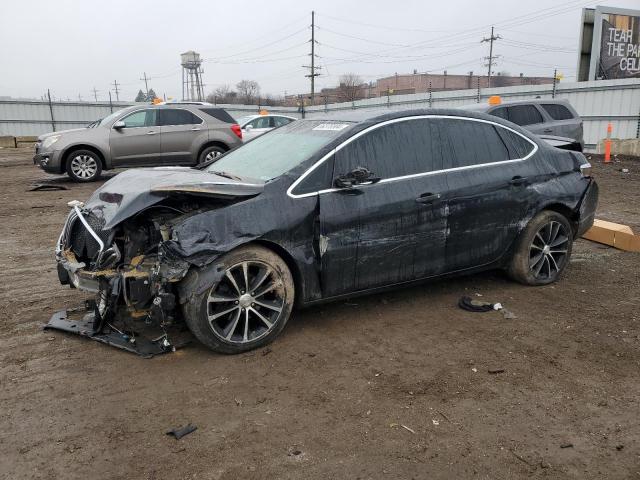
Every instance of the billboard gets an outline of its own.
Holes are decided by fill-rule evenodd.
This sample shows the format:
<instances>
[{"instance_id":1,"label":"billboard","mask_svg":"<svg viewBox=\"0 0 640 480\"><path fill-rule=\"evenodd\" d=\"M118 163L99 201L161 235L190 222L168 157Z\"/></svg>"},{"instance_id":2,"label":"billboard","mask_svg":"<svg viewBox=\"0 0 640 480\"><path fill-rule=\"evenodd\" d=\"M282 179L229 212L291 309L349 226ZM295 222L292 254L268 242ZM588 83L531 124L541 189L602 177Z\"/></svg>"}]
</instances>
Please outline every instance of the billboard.
<instances>
[{"instance_id":1,"label":"billboard","mask_svg":"<svg viewBox=\"0 0 640 480\"><path fill-rule=\"evenodd\" d=\"M633 78L640 78L640 11L598 6L594 9L584 9L580 41L580 56L578 64L578 80L599 80Z\"/></svg>"}]
</instances>

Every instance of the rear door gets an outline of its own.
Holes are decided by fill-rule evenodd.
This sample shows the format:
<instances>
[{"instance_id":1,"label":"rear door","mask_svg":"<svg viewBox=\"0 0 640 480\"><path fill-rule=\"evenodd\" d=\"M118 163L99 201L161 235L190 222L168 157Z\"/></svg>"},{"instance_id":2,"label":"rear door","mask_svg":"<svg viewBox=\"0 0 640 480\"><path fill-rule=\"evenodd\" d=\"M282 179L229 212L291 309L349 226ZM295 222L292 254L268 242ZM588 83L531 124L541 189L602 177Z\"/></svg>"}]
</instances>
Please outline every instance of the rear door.
<instances>
[{"instance_id":1,"label":"rear door","mask_svg":"<svg viewBox=\"0 0 640 480\"><path fill-rule=\"evenodd\" d=\"M118 167L157 165L161 163L160 157L161 153L161 133L157 123L157 109L142 109L126 115L119 120L125 122L125 127L117 129L111 127L109 141L113 166Z\"/></svg>"},{"instance_id":2,"label":"rear door","mask_svg":"<svg viewBox=\"0 0 640 480\"><path fill-rule=\"evenodd\" d=\"M441 165L440 143L437 128L429 118L413 118L387 123L367 131L337 150L334 157L333 179L358 167L364 167L382 179L378 182L345 189L332 189L319 195L322 271L323 295L330 296L403 282L435 275L443 271L446 228L446 207L439 197L446 189L446 174L439 172Z\"/></svg>"},{"instance_id":3,"label":"rear door","mask_svg":"<svg viewBox=\"0 0 640 480\"><path fill-rule=\"evenodd\" d=\"M548 124L553 130L552 135L563 137L571 138L583 144L583 134L582 121L577 114L574 114L567 106L560 103L541 103L540 106L553 121Z\"/></svg>"},{"instance_id":4,"label":"rear door","mask_svg":"<svg viewBox=\"0 0 640 480\"><path fill-rule=\"evenodd\" d=\"M460 118L442 118L440 124L444 141L444 152L445 168L449 169L447 176L448 234L446 245L446 271L451 272L484 265L499 259L516 237L520 223L525 216L532 193L528 187L533 180L525 159L520 161L532 152L536 145L516 133L489 122ZM517 136L515 141L509 140L511 134ZM517 149L510 144L520 142ZM505 130L502 135L497 129Z\"/></svg>"},{"instance_id":5,"label":"rear door","mask_svg":"<svg viewBox=\"0 0 640 480\"><path fill-rule=\"evenodd\" d=\"M159 110L159 123L161 128L162 136L161 148L162 154L162 163L172 165L191 165L196 161L197 149L197 145L204 143L196 140L202 138L206 141L208 137L206 126L201 118L188 110L179 108L164 108Z\"/></svg>"}]
</instances>

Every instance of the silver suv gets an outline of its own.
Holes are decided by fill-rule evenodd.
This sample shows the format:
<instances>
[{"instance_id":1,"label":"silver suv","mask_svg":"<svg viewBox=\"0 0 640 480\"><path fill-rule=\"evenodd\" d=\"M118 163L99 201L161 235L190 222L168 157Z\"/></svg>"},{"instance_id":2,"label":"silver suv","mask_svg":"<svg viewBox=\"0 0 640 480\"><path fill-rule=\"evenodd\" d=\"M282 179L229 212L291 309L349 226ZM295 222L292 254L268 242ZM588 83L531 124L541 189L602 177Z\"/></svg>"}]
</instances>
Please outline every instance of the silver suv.
<instances>
[{"instance_id":1,"label":"silver suv","mask_svg":"<svg viewBox=\"0 0 640 480\"><path fill-rule=\"evenodd\" d=\"M583 128L583 121L567 100L556 100L536 99L501 103L496 105L482 104L476 104L459 107L467 110L480 111L512 122L530 131L553 145L559 144L563 140L571 140L564 148L572 150L582 151L584 147Z\"/></svg>"},{"instance_id":2,"label":"silver suv","mask_svg":"<svg viewBox=\"0 0 640 480\"><path fill-rule=\"evenodd\" d=\"M242 131L233 118L223 109L205 105L176 104L172 105L137 105L120 110L84 128L50 133L39 136L35 148L34 163L46 172L58 174L66 172L75 182L86 182L98 179L103 169L128 167L179 165L194 165L212 160L225 152L242 144Z\"/></svg>"}]
</instances>

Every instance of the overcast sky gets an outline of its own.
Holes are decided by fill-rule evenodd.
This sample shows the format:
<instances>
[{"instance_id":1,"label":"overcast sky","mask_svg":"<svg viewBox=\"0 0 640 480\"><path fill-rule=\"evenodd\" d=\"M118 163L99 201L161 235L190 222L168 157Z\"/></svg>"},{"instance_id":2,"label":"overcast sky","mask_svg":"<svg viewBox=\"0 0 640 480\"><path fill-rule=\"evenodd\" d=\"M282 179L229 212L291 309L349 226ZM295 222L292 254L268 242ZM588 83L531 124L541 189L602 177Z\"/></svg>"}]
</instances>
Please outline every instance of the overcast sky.
<instances>
[{"instance_id":1,"label":"overcast sky","mask_svg":"<svg viewBox=\"0 0 640 480\"><path fill-rule=\"evenodd\" d=\"M132 100L145 83L140 80L144 71L151 79L148 84L160 95L177 98L181 95L180 53L193 48L207 60L203 65L207 93L222 84L233 86L242 79L258 80L263 94L303 93L310 89L302 65L309 65L311 9L316 11L317 64L322 66L315 90L336 84L341 73L356 72L367 82L392 73L437 72L447 69L449 73L486 72L482 58L488 54L488 44L479 41L489 35L492 22L501 38L495 44L494 53L501 55L496 69L514 74L551 75L556 66L568 82L575 78L581 7L599 4L627 8L639 8L638 0L588 1L538 0L534 2L486 0L449 0L441 2L418 0L375 0L359 1L337 0L308 1L296 0L241 1L98 0L4 0L0 20L0 96L39 97L50 88L55 98L93 100L92 88L98 89L98 100L106 100L115 79L121 84L121 100Z\"/></svg>"}]
</instances>

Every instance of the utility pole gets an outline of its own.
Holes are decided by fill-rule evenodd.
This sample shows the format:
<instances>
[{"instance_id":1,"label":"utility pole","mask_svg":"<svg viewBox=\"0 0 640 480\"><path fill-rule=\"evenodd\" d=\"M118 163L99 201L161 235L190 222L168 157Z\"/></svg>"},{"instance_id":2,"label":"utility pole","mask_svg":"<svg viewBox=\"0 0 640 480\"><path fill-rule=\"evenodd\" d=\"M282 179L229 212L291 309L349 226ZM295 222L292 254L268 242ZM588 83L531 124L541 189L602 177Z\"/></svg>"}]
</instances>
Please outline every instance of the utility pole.
<instances>
[{"instance_id":1,"label":"utility pole","mask_svg":"<svg viewBox=\"0 0 640 480\"><path fill-rule=\"evenodd\" d=\"M149 94L148 83L148 79L146 75L146 72L142 72L144 73L144 77L139 80L144 80L145 84L145 89L147 99Z\"/></svg>"},{"instance_id":2,"label":"utility pole","mask_svg":"<svg viewBox=\"0 0 640 480\"><path fill-rule=\"evenodd\" d=\"M98 90L96 90L95 85L93 89L93 90L95 102L99 101L97 100L97 96Z\"/></svg>"},{"instance_id":3,"label":"utility pole","mask_svg":"<svg viewBox=\"0 0 640 480\"><path fill-rule=\"evenodd\" d=\"M491 86L491 80L492 66L495 65L494 60L497 56L494 57L493 52L493 43L502 37L499 35L494 35L494 28L492 25L491 32L491 36L488 38L484 38L480 41L483 43L489 42L490 48L489 56L484 58L489 62L485 65L488 66L488 70L487 79L488 77L487 87L490 88Z\"/></svg>"},{"instance_id":4,"label":"utility pole","mask_svg":"<svg viewBox=\"0 0 640 480\"><path fill-rule=\"evenodd\" d=\"M321 74L316 73L316 69L322 68L315 66L315 42L315 13L313 10L311 13L311 54L310 52L311 59L310 66L303 66L303 68L310 68L310 73L304 76L310 78L311 85L311 89L310 96L311 104L314 105L315 87L315 78Z\"/></svg>"},{"instance_id":5,"label":"utility pole","mask_svg":"<svg viewBox=\"0 0 640 480\"><path fill-rule=\"evenodd\" d=\"M81 102L82 102L82 97L80 93L78 95L78 101Z\"/></svg>"},{"instance_id":6,"label":"utility pole","mask_svg":"<svg viewBox=\"0 0 640 480\"><path fill-rule=\"evenodd\" d=\"M113 84L114 86L114 90L116 95L116 99L119 103L119 88L118 90L119 83L118 85L117 80L114 80Z\"/></svg>"}]
</instances>

